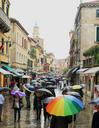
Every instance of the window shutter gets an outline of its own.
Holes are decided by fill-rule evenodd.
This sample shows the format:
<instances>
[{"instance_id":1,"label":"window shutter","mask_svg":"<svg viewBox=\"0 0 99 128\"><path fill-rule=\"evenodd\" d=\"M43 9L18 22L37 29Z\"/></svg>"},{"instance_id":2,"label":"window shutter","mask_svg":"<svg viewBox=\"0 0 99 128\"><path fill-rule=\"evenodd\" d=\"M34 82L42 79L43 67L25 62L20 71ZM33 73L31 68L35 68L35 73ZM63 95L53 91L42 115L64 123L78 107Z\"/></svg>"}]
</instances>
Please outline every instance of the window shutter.
<instances>
[{"instance_id":1,"label":"window shutter","mask_svg":"<svg viewBox=\"0 0 99 128\"><path fill-rule=\"evenodd\" d=\"M96 32L96 41L99 42L99 27L97 27Z\"/></svg>"}]
</instances>

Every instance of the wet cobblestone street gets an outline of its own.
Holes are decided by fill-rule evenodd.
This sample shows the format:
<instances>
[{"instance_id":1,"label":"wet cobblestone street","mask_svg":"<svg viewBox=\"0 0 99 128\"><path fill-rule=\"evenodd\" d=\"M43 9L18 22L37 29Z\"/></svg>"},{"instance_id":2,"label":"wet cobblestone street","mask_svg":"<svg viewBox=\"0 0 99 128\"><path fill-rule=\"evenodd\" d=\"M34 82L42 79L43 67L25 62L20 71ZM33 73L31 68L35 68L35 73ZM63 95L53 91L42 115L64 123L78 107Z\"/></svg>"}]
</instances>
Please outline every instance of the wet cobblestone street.
<instances>
[{"instance_id":1,"label":"wet cobblestone street","mask_svg":"<svg viewBox=\"0 0 99 128\"><path fill-rule=\"evenodd\" d=\"M41 117L41 121L38 122L36 119L35 111L32 110L33 106L31 106L31 110L26 110L25 105L25 104L24 102L24 107L22 109L21 114L21 118L20 122L18 122L14 123L14 116L12 106L12 100L8 97L7 97L5 102L3 110L3 114L2 119L4 121L0 123L0 128L48 128L49 126L48 120L46 123L44 122L43 111L42 112ZM77 119L75 123L75 127L73 125L73 124L74 123L70 124L69 128L86 128L90 128L91 120L92 116L92 112L91 107L88 103L88 99L86 99L86 105L84 110L80 112L77 116ZM32 103L33 103L32 99L31 102ZM25 99L23 100L25 101Z\"/></svg>"}]
</instances>

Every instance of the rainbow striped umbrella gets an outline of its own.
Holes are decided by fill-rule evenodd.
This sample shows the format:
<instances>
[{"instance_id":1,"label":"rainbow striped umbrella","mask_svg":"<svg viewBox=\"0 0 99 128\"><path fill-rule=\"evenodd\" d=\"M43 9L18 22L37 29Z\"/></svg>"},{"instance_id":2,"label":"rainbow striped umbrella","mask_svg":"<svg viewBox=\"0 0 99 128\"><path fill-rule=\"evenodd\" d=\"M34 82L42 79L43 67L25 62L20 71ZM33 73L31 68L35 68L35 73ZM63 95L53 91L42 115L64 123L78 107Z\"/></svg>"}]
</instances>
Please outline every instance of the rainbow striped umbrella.
<instances>
[{"instance_id":1,"label":"rainbow striped umbrella","mask_svg":"<svg viewBox=\"0 0 99 128\"><path fill-rule=\"evenodd\" d=\"M73 96L69 95L61 95L63 96L59 96L55 98L49 102L46 108L46 110L49 114L57 116L67 116L76 114L80 112L84 107L83 102L77 98Z\"/></svg>"}]
</instances>

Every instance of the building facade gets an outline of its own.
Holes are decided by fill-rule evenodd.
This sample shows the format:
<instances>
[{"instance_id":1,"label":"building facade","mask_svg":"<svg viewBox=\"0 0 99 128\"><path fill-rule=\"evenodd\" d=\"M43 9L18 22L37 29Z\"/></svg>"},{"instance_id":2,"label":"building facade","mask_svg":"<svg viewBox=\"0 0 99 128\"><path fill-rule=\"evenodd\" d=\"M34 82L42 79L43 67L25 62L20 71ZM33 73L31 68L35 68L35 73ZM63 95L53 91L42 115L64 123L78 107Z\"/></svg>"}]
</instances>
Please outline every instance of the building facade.
<instances>
[{"instance_id":1,"label":"building facade","mask_svg":"<svg viewBox=\"0 0 99 128\"><path fill-rule=\"evenodd\" d=\"M75 31L77 39L78 49L79 50L78 53L80 57L79 63L80 61L80 65L82 68L85 64L86 59L83 55L83 53L91 47L97 44L98 44L99 40L99 1L92 1L94 2L90 2L82 3L80 4L78 10L75 20Z\"/></svg>"},{"instance_id":2,"label":"building facade","mask_svg":"<svg viewBox=\"0 0 99 128\"><path fill-rule=\"evenodd\" d=\"M13 18L9 19L11 20L11 30L9 36L10 34L11 43L11 47L10 51L11 49L10 56L10 65L15 68L18 69L16 68L23 69L25 71L27 71L28 55L28 33L20 23L19 21Z\"/></svg>"},{"instance_id":3,"label":"building facade","mask_svg":"<svg viewBox=\"0 0 99 128\"><path fill-rule=\"evenodd\" d=\"M0 67L4 64L8 65L9 63L9 38L8 33L10 30L10 25L9 12L10 4L9 0L0 0ZM4 74L0 73L0 86L5 86L7 84L6 77L5 78Z\"/></svg>"}]
</instances>

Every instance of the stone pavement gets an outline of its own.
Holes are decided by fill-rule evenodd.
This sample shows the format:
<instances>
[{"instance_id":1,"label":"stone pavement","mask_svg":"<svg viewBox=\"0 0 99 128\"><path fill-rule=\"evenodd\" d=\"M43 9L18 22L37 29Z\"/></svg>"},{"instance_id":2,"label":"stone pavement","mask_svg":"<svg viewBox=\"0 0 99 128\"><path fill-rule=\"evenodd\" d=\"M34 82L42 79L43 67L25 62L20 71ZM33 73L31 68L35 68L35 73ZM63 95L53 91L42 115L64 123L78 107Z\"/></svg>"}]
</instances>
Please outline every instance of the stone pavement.
<instances>
[{"instance_id":1,"label":"stone pavement","mask_svg":"<svg viewBox=\"0 0 99 128\"><path fill-rule=\"evenodd\" d=\"M91 128L92 114L92 106L89 104L88 104L90 100L90 94L88 91L87 95L83 98L83 100L85 104L85 109L82 111L77 115L77 119L73 128Z\"/></svg>"},{"instance_id":2,"label":"stone pavement","mask_svg":"<svg viewBox=\"0 0 99 128\"><path fill-rule=\"evenodd\" d=\"M19 122L15 123L14 122L13 115L12 102L11 98L8 96L6 99L3 110L3 121L4 122L0 123L0 128L49 128L49 126L48 122L44 123L44 119L43 114L42 112L41 121L39 122L36 121L35 113L32 108L34 106L32 106L30 111L28 110L26 110L25 106L23 109L22 107L21 121L18 123ZM77 115L77 119L75 123L75 125L72 124L74 123L70 124L69 128L89 128L91 127L92 113L92 108L88 103L90 100L90 98L88 94L85 99L84 97L85 107L86 108ZM33 96L31 99L31 105L33 102Z\"/></svg>"}]
</instances>

